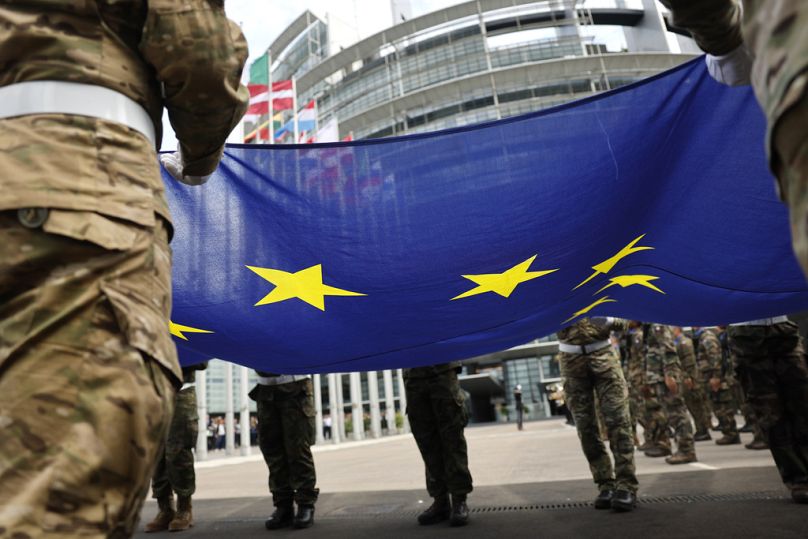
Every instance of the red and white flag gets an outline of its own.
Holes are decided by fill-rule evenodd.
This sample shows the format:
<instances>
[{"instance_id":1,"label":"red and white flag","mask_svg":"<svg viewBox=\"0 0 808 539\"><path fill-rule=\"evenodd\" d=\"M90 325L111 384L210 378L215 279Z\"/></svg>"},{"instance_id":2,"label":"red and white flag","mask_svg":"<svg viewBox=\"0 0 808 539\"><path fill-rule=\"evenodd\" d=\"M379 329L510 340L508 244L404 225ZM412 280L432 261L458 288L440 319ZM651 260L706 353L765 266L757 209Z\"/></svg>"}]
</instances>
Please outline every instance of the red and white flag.
<instances>
[{"instance_id":1,"label":"red and white flag","mask_svg":"<svg viewBox=\"0 0 808 539\"><path fill-rule=\"evenodd\" d=\"M273 111L290 110L293 108L294 99L293 92L293 84L292 80L272 82L272 91ZM246 114L254 116L259 115L268 114L269 110L269 97L266 84L249 84L248 88L250 95L250 104Z\"/></svg>"}]
</instances>

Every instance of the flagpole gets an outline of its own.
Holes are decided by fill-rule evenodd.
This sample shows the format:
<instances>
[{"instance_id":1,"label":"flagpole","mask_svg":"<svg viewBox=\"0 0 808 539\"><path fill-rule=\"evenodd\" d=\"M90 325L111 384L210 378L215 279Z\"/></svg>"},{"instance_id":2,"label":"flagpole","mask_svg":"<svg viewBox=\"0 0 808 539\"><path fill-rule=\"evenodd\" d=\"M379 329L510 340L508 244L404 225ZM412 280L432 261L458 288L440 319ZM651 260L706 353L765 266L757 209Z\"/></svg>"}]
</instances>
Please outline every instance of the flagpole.
<instances>
[{"instance_id":1,"label":"flagpole","mask_svg":"<svg viewBox=\"0 0 808 539\"><path fill-rule=\"evenodd\" d=\"M268 128L269 144L274 144L274 114L272 90L271 53L271 49L267 49L267 54L268 87L268 110L269 114L268 119Z\"/></svg>"},{"instance_id":2,"label":"flagpole","mask_svg":"<svg viewBox=\"0 0 808 539\"><path fill-rule=\"evenodd\" d=\"M294 144L298 143L299 132L298 113L298 104L296 82L296 77L293 76L292 79L293 103L294 131Z\"/></svg>"},{"instance_id":3,"label":"flagpole","mask_svg":"<svg viewBox=\"0 0 808 539\"><path fill-rule=\"evenodd\" d=\"M319 129L319 121L318 106L316 96L314 99L314 114L315 122L314 135L312 141L313 142L318 142L317 137Z\"/></svg>"}]
</instances>

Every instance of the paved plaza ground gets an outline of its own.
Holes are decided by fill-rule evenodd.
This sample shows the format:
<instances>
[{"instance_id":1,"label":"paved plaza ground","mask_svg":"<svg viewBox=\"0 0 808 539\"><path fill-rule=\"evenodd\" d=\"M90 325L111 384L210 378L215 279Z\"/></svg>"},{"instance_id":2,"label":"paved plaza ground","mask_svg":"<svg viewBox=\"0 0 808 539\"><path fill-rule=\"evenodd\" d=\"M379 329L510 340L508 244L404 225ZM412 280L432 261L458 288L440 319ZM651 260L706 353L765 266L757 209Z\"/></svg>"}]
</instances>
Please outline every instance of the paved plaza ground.
<instances>
[{"instance_id":1,"label":"paved plaza ground","mask_svg":"<svg viewBox=\"0 0 808 539\"><path fill-rule=\"evenodd\" d=\"M466 528L453 529L443 525L419 527L414 517L431 502L425 491L423 466L412 436L404 435L314 448L321 497L316 509L316 526L307 530L265 531L263 521L273 511L267 489L267 470L259 454L246 457L215 458L197 465L197 493L194 497L195 527L183 536L204 538L285 536L290 534L330 538L463 537L679 537L808 537L808 506L794 505L781 483L768 451L749 451L741 445L719 447L710 441L697 443L698 463L676 466L637 454L637 467L641 485L639 509L629 515L594 510L590 503L596 493L574 429L560 420L528 422L520 433L513 423L467 428L471 469L476 489L470 496L471 522ZM143 509L143 522L152 519L157 505L150 500Z\"/></svg>"}]
</instances>

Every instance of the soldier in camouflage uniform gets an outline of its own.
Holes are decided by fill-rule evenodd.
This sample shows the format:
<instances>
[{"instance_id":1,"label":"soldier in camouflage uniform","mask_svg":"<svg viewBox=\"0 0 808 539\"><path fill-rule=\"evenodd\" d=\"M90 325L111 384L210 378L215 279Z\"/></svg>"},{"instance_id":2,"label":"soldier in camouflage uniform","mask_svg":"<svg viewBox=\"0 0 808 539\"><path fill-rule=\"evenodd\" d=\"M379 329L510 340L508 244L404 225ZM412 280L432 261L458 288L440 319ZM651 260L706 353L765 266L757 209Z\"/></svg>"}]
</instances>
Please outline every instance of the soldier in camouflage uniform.
<instances>
[{"instance_id":1,"label":"soldier in camouflage uniform","mask_svg":"<svg viewBox=\"0 0 808 539\"><path fill-rule=\"evenodd\" d=\"M808 503L808 405L808 368L797 325L783 316L769 319L757 320L728 327L730 344L737 358L739 377L756 416L764 439L769 445L776 465L784 483L791 491L792 498L799 503Z\"/></svg>"},{"instance_id":2,"label":"soldier in camouflage uniform","mask_svg":"<svg viewBox=\"0 0 808 539\"><path fill-rule=\"evenodd\" d=\"M187 529L193 525L191 497L195 490L194 450L198 435L198 418L195 385L195 375L197 370L203 370L207 367L206 363L182 368L184 385L176 395L174 410L164 449L158 457L157 464L152 479L152 488L153 496L158 502L159 511L154 520L144 526L147 533L166 530L179 531ZM174 492L178 496L177 511L174 507Z\"/></svg>"},{"instance_id":3,"label":"soldier in camouflage uniform","mask_svg":"<svg viewBox=\"0 0 808 539\"><path fill-rule=\"evenodd\" d=\"M459 361L432 366L404 369L403 373L407 405L407 414L412 432L425 465L427 491L434 501L430 507L418 516L418 524L429 525L449 519L452 526L466 525L469 519L466 498L473 488L471 475L468 466L468 455L464 429L468 422L468 415L465 405L465 398L458 382L457 374L461 367Z\"/></svg>"},{"instance_id":4,"label":"soldier in camouflage uniform","mask_svg":"<svg viewBox=\"0 0 808 539\"><path fill-rule=\"evenodd\" d=\"M648 393L656 395L664 406L668 422L662 425L654 424L659 428L673 428L677 445L677 452L665 460L669 465L682 464L696 461L693 431L682 396L683 376L681 365L674 342L670 326L655 324L646 324L643 329L646 363L646 382L649 386Z\"/></svg>"},{"instance_id":5,"label":"soldier in camouflage uniform","mask_svg":"<svg viewBox=\"0 0 808 539\"><path fill-rule=\"evenodd\" d=\"M711 412L706 400L701 383L701 376L698 370L694 348L692 339L684 334L681 327L673 327L674 344L682 367L682 374L683 396L688 409L692 415L695 425L694 441L706 441L712 439L710 431L712 425Z\"/></svg>"},{"instance_id":6,"label":"soldier in camouflage uniform","mask_svg":"<svg viewBox=\"0 0 808 539\"><path fill-rule=\"evenodd\" d=\"M314 507L320 490L316 488L316 474L311 447L315 442L316 435L314 393L311 377L304 375L280 375L256 371L259 377L258 383L248 395L257 402L257 423L259 447L269 470L269 488L276 509L265 523L266 529L279 529L292 525L296 528L307 528L314 524ZM297 513L294 512L293 503L297 503Z\"/></svg>"},{"instance_id":7,"label":"soldier in camouflage uniform","mask_svg":"<svg viewBox=\"0 0 808 539\"><path fill-rule=\"evenodd\" d=\"M655 445L650 435L652 422L649 408L643 395L645 385L645 360L643 354L643 341L642 324L637 321L629 321L629 330L624 333L624 339L627 358L625 373L629 391L629 399L632 421L642 425L645 441L637 448L643 452ZM636 425L634 423L635 443L639 442L636 432ZM663 441L667 444L667 432Z\"/></svg>"},{"instance_id":8,"label":"soldier in camouflage uniform","mask_svg":"<svg viewBox=\"0 0 808 539\"><path fill-rule=\"evenodd\" d=\"M698 342L697 347L697 364L702 377L701 383L711 402L713 411L719 422L719 428L724 436L714 442L719 445L729 445L741 443L735 419L735 410L732 393L729 387L726 374L723 369L721 344L715 328L694 328L694 335Z\"/></svg>"},{"instance_id":9,"label":"soldier in camouflage uniform","mask_svg":"<svg viewBox=\"0 0 808 539\"><path fill-rule=\"evenodd\" d=\"M720 73L717 78L725 82L739 84L751 82L767 118L766 148L772 170L777 178L779 194L789 207L793 246L804 272L808 275L808 31L808 11L803 0L744 0L742 9L738 0L662 0L663 4L672 9L675 25L690 30L699 46L710 55L708 61L712 71Z\"/></svg>"},{"instance_id":10,"label":"soldier in camouflage uniform","mask_svg":"<svg viewBox=\"0 0 808 539\"><path fill-rule=\"evenodd\" d=\"M733 400L732 406L735 414L739 410L745 419L744 427L738 428L738 433L754 433L752 442L745 444L745 448L752 450L764 450L769 448L763 438L763 434L759 426L752 408L748 401L739 379L737 364L737 358L729 343L728 331L726 326L718 326L721 330L719 337L722 346L723 360L723 369L727 374L727 379Z\"/></svg>"},{"instance_id":11,"label":"soldier in camouflage uniform","mask_svg":"<svg viewBox=\"0 0 808 539\"><path fill-rule=\"evenodd\" d=\"M600 317L596 318L583 318L558 333L559 343L559 362L568 404L572 411L583 450L599 492L595 502L595 509L611 508L618 511L630 511L635 507L638 484L635 472L634 457L634 446L629 416L628 391L618 356L610 341L610 331L623 331L628 327L625 321ZM605 419L614 465L599 436L595 407L596 399L599 403Z\"/></svg>"},{"instance_id":12,"label":"soldier in camouflage uniform","mask_svg":"<svg viewBox=\"0 0 808 539\"><path fill-rule=\"evenodd\" d=\"M45 536L121 537L133 534L158 452L164 443L181 374L167 325L171 306L170 218L155 149L159 146L162 110L165 105L181 144L184 181L199 180L216 169L224 141L247 107L248 91L238 82L247 56L246 44L237 26L227 21L221 1L185 0L180 10L174 0L48 0L1 0L0 5L0 100L4 110L0 123L0 360L0 538Z\"/></svg>"}]
</instances>

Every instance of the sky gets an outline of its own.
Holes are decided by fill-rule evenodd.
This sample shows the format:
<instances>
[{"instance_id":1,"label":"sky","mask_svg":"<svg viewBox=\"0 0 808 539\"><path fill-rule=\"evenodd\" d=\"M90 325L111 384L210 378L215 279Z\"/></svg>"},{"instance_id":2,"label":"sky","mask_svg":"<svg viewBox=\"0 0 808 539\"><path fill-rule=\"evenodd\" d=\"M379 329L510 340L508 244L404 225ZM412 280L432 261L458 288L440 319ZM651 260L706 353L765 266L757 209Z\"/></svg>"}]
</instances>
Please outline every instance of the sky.
<instances>
[{"instance_id":1,"label":"sky","mask_svg":"<svg viewBox=\"0 0 808 539\"><path fill-rule=\"evenodd\" d=\"M293 2L277 0L225 0L225 7L228 17L240 25L248 43L250 55L247 65L262 54L279 34L292 22L308 8L317 16L328 20L335 32L352 43L369 36L392 25L391 3L387 0L298 0ZM462 2L464 0L411 0L412 14L416 16ZM163 119L164 133L162 150L174 150L176 146L176 139L165 115Z\"/></svg>"}]
</instances>

